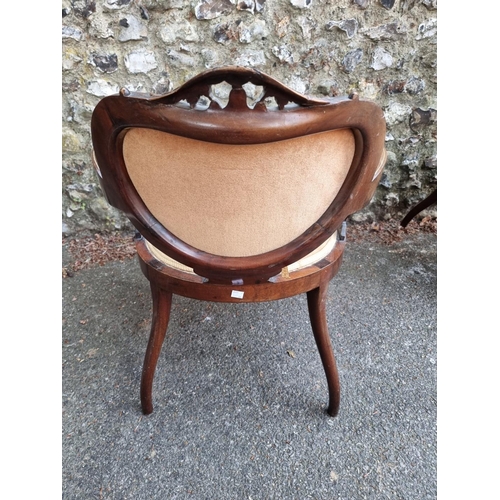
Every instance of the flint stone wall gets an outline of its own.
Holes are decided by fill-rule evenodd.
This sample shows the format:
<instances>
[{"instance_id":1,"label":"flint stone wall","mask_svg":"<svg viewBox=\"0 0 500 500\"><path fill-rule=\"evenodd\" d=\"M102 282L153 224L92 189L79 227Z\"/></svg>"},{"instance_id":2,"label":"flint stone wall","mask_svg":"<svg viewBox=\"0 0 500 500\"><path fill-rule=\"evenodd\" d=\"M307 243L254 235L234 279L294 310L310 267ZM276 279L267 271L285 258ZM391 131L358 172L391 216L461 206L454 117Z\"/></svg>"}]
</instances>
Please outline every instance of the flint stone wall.
<instances>
[{"instance_id":1,"label":"flint stone wall","mask_svg":"<svg viewBox=\"0 0 500 500\"><path fill-rule=\"evenodd\" d=\"M437 0L192 0L63 0L62 50L63 116L62 136L63 154L63 233L70 234L85 229L100 231L132 228L127 220L106 204L91 165L90 117L95 106L103 96L117 93L122 86L130 90L162 94L175 88L201 71L226 65L237 65L258 68L298 91L313 96L334 96L357 92L361 97L374 100L383 108L387 123L386 146L389 152L386 169L373 201L364 211L354 216L357 221L371 221L402 217L410 207L433 190L437 183L436 126L437 112L436 89Z\"/></svg>"}]
</instances>

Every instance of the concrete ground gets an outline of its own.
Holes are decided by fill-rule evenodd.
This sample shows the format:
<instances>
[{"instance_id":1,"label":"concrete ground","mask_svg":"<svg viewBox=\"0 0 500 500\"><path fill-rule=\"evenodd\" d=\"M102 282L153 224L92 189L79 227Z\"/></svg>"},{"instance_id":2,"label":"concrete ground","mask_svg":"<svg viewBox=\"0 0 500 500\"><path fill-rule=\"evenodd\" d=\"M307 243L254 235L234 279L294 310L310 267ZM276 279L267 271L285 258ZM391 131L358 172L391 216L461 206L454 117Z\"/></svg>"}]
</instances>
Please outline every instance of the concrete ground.
<instances>
[{"instance_id":1,"label":"concrete ground","mask_svg":"<svg viewBox=\"0 0 500 500\"><path fill-rule=\"evenodd\" d=\"M391 244L364 241L347 243L343 263L329 290L328 321L341 380L341 407L337 418L326 415L327 391L326 381L309 323L305 295L265 304L217 304L174 297L170 324L156 374L153 393L155 410L149 417L141 415L139 389L142 362L149 334L151 309L148 284L135 259L80 271L63 280L63 399L62 499L73 499L256 499L436 499L436 235L420 233Z\"/></svg>"}]
</instances>

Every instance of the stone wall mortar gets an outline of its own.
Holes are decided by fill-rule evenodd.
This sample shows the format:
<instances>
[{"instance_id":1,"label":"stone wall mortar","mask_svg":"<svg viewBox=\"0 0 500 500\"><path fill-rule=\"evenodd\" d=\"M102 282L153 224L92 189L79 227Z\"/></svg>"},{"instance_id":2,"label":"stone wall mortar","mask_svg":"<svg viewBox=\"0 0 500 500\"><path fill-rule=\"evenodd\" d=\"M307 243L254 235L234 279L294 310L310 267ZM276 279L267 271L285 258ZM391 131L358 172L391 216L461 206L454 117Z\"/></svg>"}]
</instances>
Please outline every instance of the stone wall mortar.
<instances>
[{"instance_id":1,"label":"stone wall mortar","mask_svg":"<svg viewBox=\"0 0 500 500\"><path fill-rule=\"evenodd\" d=\"M95 105L103 96L115 93L121 88L158 94L171 90L203 70L231 64L254 67L269 74L298 91L313 96L333 96L357 92L361 97L374 100L383 108L387 123L386 143L388 158L386 169L373 201L355 220L379 220L403 216L409 208L435 188L437 181L437 84L436 80L437 0L191 0L63 0L62 50L63 118L62 132L63 158L63 232L68 234L85 229L96 231L131 228L129 223L105 202L92 168L91 159L90 118Z\"/></svg>"}]
</instances>

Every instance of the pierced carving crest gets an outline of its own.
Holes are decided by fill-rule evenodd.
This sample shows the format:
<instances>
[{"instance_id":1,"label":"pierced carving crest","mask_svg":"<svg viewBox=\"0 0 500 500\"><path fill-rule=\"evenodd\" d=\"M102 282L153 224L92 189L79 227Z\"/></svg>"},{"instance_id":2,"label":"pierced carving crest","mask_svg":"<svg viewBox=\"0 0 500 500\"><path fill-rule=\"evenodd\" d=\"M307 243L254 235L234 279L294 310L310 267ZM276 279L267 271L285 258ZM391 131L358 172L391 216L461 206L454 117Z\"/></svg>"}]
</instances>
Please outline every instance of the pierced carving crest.
<instances>
[{"instance_id":1,"label":"pierced carving crest","mask_svg":"<svg viewBox=\"0 0 500 500\"><path fill-rule=\"evenodd\" d=\"M328 104L328 101L309 98L282 84L268 75L253 69L238 67L226 67L205 72L193 78L177 89L165 95L157 98L166 104L175 105L183 104L192 109L203 109L235 111L267 111L276 107L281 110L290 105L297 107L307 107ZM230 88L227 99L217 96L216 87L224 81ZM250 95L249 84L253 84L253 90L263 89L258 96Z\"/></svg>"}]
</instances>

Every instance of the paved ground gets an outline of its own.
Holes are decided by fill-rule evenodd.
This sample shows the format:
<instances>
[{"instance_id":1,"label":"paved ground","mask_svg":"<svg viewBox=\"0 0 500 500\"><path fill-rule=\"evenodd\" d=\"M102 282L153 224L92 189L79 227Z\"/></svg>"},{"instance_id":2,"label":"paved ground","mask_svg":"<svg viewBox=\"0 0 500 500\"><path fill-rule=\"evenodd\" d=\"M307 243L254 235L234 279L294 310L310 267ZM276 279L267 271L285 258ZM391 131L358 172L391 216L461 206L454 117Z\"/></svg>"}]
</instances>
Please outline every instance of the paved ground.
<instances>
[{"instance_id":1,"label":"paved ground","mask_svg":"<svg viewBox=\"0 0 500 500\"><path fill-rule=\"evenodd\" d=\"M135 260L80 271L63 280L63 499L256 499L436 499L436 235L417 233L391 245L369 242L348 242L340 272L329 285L328 321L340 373L342 395L339 417L332 419L325 412L328 388L309 324L305 296L264 304L214 304L175 297L169 329L155 379L154 393L155 411L151 416L142 416L139 403L139 385L142 361L149 333L151 310L148 285Z\"/></svg>"}]
</instances>

